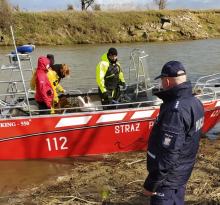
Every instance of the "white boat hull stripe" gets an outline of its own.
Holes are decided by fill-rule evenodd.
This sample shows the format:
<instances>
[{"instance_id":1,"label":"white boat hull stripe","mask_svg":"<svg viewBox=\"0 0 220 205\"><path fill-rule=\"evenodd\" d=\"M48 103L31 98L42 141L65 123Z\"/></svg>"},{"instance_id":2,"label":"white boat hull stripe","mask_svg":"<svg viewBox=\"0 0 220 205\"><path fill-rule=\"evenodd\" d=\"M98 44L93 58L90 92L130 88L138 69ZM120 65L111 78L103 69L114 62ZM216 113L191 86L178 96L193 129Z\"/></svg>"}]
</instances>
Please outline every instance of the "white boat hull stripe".
<instances>
[{"instance_id":1,"label":"white boat hull stripe","mask_svg":"<svg viewBox=\"0 0 220 205\"><path fill-rule=\"evenodd\" d=\"M119 121L123 120L125 116L127 113L117 113L115 114L107 114L101 115L97 121L97 123L111 122L115 121Z\"/></svg>"},{"instance_id":2,"label":"white boat hull stripe","mask_svg":"<svg viewBox=\"0 0 220 205\"><path fill-rule=\"evenodd\" d=\"M70 126L83 125L87 124L92 117L93 116L83 116L81 117L75 117L65 118L59 119L61 120L57 123L56 128L65 127Z\"/></svg>"},{"instance_id":3,"label":"white boat hull stripe","mask_svg":"<svg viewBox=\"0 0 220 205\"><path fill-rule=\"evenodd\" d=\"M93 116L82 116L78 117L75 117L63 118L57 123L56 128L72 126L83 125L89 124L88 123L92 117ZM96 123L104 123L108 122L121 121L123 120L127 113L126 112L124 113L118 113L104 114L100 116ZM131 120L135 119L139 119L149 117L151 117L155 111L156 110L150 110L146 111L137 111L132 115Z\"/></svg>"},{"instance_id":4,"label":"white boat hull stripe","mask_svg":"<svg viewBox=\"0 0 220 205\"><path fill-rule=\"evenodd\" d=\"M215 106L216 107L220 106L220 101L218 101Z\"/></svg>"},{"instance_id":5,"label":"white boat hull stripe","mask_svg":"<svg viewBox=\"0 0 220 205\"><path fill-rule=\"evenodd\" d=\"M131 119L138 119L142 118L151 117L155 111L156 110L149 110L147 111L137 111L132 115Z\"/></svg>"}]
</instances>

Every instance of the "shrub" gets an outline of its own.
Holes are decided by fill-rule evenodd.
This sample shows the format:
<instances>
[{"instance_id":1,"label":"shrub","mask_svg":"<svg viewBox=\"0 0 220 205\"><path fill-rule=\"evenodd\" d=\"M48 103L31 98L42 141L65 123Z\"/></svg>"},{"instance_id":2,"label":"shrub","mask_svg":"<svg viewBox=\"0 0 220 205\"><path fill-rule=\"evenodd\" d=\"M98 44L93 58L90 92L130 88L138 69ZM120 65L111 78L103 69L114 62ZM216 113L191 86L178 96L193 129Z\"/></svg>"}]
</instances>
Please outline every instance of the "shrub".
<instances>
[{"instance_id":1,"label":"shrub","mask_svg":"<svg viewBox=\"0 0 220 205\"><path fill-rule=\"evenodd\" d=\"M9 27L12 23L12 14L13 14L11 5L9 4L8 0L0 0L0 29L3 31L9 28Z\"/></svg>"},{"instance_id":2,"label":"shrub","mask_svg":"<svg viewBox=\"0 0 220 205\"><path fill-rule=\"evenodd\" d=\"M101 11L101 5L99 4L94 4L92 7L93 10L96 11Z\"/></svg>"},{"instance_id":3,"label":"shrub","mask_svg":"<svg viewBox=\"0 0 220 205\"><path fill-rule=\"evenodd\" d=\"M67 6L67 10L74 10L74 6L72 4L68 4Z\"/></svg>"}]
</instances>

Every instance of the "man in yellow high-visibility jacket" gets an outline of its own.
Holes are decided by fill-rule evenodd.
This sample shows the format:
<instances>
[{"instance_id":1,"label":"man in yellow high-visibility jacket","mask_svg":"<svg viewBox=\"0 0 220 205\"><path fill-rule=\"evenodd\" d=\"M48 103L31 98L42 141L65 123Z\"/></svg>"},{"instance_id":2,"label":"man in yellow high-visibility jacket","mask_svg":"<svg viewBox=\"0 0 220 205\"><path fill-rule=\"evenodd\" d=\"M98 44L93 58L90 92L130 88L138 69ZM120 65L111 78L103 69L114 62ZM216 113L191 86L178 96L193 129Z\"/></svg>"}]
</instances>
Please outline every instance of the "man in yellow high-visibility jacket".
<instances>
[{"instance_id":1,"label":"man in yellow high-visibility jacket","mask_svg":"<svg viewBox=\"0 0 220 205\"><path fill-rule=\"evenodd\" d=\"M119 96L120 96L120 89L119 85L123 86L125 88L126 84L125 83L124 76L119 63L117 61L117 56L118 54L116 49L114 48L110 48L107 53L103 54L101 58L101 60L98 64L96 68L96 81L98 85L99 93L103 105L110 104L111 104L113 100L117 101Z\"/></svg>"}]
</instances>

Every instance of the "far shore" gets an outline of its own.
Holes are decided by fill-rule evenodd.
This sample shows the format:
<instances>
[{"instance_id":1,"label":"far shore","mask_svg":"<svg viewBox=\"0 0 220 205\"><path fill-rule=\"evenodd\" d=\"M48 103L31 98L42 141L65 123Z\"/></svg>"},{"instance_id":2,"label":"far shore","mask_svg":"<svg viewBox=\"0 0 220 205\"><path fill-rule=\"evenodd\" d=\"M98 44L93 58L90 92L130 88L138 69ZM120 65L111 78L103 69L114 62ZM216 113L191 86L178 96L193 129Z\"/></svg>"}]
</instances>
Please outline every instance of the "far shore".
<instances>
[{"instance_id":1,"label":"far shore","mask_svg":"<svg viewBox=\"0 0 220 205\"><path fill-rule=\"evenodd\" d=\"M88 12L67 11L39 12L13 12L10 19L14 29L17 43L19 45L31 43L37 45L62 45L85 44L116 43L145 42L193 40L201 39L220 38L220 10L195 11L187 10L163 10L161 11L151 10L145 11L137 11L107 12L100 11ZM0 30L0 34L3 38L0 44L2 46L12 45L11 35L9 29L8 30L9 25L5 25L4 29Z\"/></svg>"}]
</instances>

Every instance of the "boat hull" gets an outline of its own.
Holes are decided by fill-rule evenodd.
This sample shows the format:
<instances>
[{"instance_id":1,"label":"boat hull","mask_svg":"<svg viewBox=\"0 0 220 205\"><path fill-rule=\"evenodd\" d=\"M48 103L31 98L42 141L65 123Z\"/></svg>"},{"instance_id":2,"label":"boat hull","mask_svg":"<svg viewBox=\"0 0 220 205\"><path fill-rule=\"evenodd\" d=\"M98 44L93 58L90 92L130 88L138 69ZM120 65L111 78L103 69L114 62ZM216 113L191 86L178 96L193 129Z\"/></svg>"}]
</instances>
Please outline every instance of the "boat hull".
<instances>
[{"instance_id":1,"label":"boat hull","mask_svg":"<svg viewBox=\"0 0 220 205\"><path fill-rule=\"evenodd\" d=\"M61 115L37 116L12 119L0 119L0 160L34 159L47 158L57 158L79 156L107 154L121 152L125 152L141 150L146 150L150 131L159 112L159 107L150 107L146 108L138 108L104 111L92 112L76 113ZM204 104L205 112L205 120L203 128L203 132L205 133L211 129L219 121L220 111L220 101L213 101Z\"/></svg>"}]
</instances>

